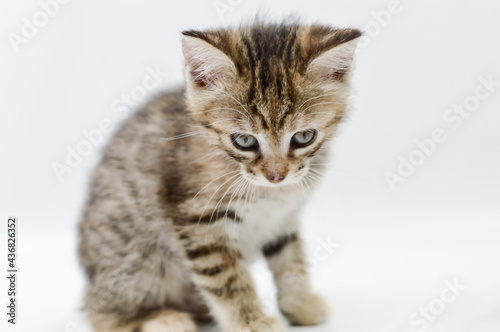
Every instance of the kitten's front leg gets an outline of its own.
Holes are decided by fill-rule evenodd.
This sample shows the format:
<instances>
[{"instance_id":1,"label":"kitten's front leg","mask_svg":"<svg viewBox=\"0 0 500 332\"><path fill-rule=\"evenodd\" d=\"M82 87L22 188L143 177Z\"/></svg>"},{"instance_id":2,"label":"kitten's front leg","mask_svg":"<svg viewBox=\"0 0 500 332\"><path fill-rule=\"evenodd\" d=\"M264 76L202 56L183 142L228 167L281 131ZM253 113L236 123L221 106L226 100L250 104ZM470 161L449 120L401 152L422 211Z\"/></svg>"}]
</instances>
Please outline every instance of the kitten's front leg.
<instances>
[{"instance_id":1,"label":"kitten's front leg","mask_svg":"<svg viewBox=\"0 0 500 332\"><path fill-rule=\"evenodd\" d=\"M280 237L264 246L263 252L273 273L278 292L278 302L280 309L283 314L292 324L301 325L315 325L325 321L329 312L329 307L325 300L319 295L312 293L309 277L307 262L304 255L302 242L296 232L291 232Z\"/></svg>"},{"instance_id":2,"label":"kitten's front leg","mask_svg":"<svg viewBox=\"0 0 500 332\"><path fill-rule=\"evenodd\" d=\"M209 307L224 331L229 332L281 332L285 330L282 324L276 319L264 315L250 276L243 263L241 255L237 249L231 246L229 241L224 241L219 237L211 234L210 230L199 227L198 230L185 228L178 236L184 247L188 264L192 272L192 279L206 300Z\"/></svg>"}]
</instances>

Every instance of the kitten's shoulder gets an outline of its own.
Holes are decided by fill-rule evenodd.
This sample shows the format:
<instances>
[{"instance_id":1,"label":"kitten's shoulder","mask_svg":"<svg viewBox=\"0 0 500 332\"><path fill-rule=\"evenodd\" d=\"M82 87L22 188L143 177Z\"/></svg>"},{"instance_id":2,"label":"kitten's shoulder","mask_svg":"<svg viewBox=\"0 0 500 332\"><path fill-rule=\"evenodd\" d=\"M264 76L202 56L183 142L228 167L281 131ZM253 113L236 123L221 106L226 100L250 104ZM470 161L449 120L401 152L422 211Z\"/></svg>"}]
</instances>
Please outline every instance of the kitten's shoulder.
<instances>
[{"instance_id":1,"label":"kitten's shoulder","mask_svg":"<svg viewBox=\"0 0 500 332\"><path fill-rule=\"evenodd\" d=\"M173 89L165 91L153 97L131 117L131 121L143 119L147 119L151 117L156 118L161 117L174 119L180 117L184 119L187 117L186 112L185 95L184 97L185 92L184 88Z\"/></svg>"},{"instance_id":2,"label":"kitten's shoulder","mask_svg":"<svg viewBox=\"0 0 500 332\"><path fill-rule=\"evenodd\" d=\"M177 131L177 128L184 127L189 120L187 114L183 87L175 89L169 90L160 93L153 97L141 107L140 107L127 119L123 123L120 129L117 131L116 136L120 138L135 138L155 132L161 133L166 135L171 133Z\"/></svg>"},{"instance_id":3,"label":"kitten's shoulder","mask_svg":"<svg viewBox=\"0 0 500 332\"><path fill-rule=\"evenodd\" d=\"M114 137L111 138L104 150L102 162L110 159L119 160L123 160L132 154L150 154L159 152L160 141L166 138L184 133L188 128L190 120L187 115L184 94L184 89L179 88L163 92L152 98L122 123L121 127L116 131Z\"/></svg>"}]
</instances>

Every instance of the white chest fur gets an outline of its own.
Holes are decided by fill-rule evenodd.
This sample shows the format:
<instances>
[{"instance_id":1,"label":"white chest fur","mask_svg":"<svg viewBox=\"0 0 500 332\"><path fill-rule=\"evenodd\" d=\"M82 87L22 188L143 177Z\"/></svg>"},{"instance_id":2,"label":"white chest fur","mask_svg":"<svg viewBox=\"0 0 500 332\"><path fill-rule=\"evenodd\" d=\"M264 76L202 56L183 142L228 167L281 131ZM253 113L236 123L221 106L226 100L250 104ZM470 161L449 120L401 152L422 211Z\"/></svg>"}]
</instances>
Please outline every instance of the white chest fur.
<instances>
[{"instance_id":1,"label":"white chest fur","mask_svg":"<svg viewBox=\"0 0 500 332\"><path fill-rule=\"evenodd\" d=\"M297 224L297 213L300 202L295 195L280 195L279 198L272 199L266 198L260 198L255 200L249 204L242 203L235 208L242 222L232 225L235 227L228 227L229 234L238 245L244 256L247 260L252 261L259 257L263 245L275 240L280 236L285 234L295 228Z\"/></svg>"}]
</instances>

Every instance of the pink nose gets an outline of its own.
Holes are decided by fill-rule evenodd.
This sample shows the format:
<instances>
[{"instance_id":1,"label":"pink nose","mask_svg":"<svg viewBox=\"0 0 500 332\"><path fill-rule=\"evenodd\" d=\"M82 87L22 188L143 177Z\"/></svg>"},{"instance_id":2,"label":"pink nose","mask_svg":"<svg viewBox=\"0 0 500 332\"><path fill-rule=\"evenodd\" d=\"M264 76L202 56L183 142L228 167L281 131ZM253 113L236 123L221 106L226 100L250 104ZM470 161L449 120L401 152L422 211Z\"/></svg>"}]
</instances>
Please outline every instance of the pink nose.
<instances>
[{"instance_id":1,"label":"pink nose","mask_svg":"<svg viewBox=\"0 0 500 332\"><path fill-rule=\"evenodd\" d=\"M282 182L285 178L285 176L281 175L271 175L267 176L267 178L271 183L275 183L276 184Z\"/></svg>"}]
</instances>

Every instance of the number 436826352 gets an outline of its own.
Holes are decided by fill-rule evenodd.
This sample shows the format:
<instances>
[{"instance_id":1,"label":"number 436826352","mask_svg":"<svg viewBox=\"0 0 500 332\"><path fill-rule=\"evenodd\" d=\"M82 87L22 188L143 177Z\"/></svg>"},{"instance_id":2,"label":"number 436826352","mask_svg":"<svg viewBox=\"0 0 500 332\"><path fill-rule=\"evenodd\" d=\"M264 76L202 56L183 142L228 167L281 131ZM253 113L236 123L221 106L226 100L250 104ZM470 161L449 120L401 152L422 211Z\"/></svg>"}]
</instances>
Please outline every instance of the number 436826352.
<instances>
[{"instance_id":1,"label":"number 436826352","mask_svg":"<svg viewBox=\"0 0 500 332\"><path fill-rule=\"evenodd\" d=\"M12 269L15 268L16 252L16 219L14 218L9 218L8 221L7 228L8 238L7 243L9 269L10 268Z\"/></svg>"}]
</instances>

